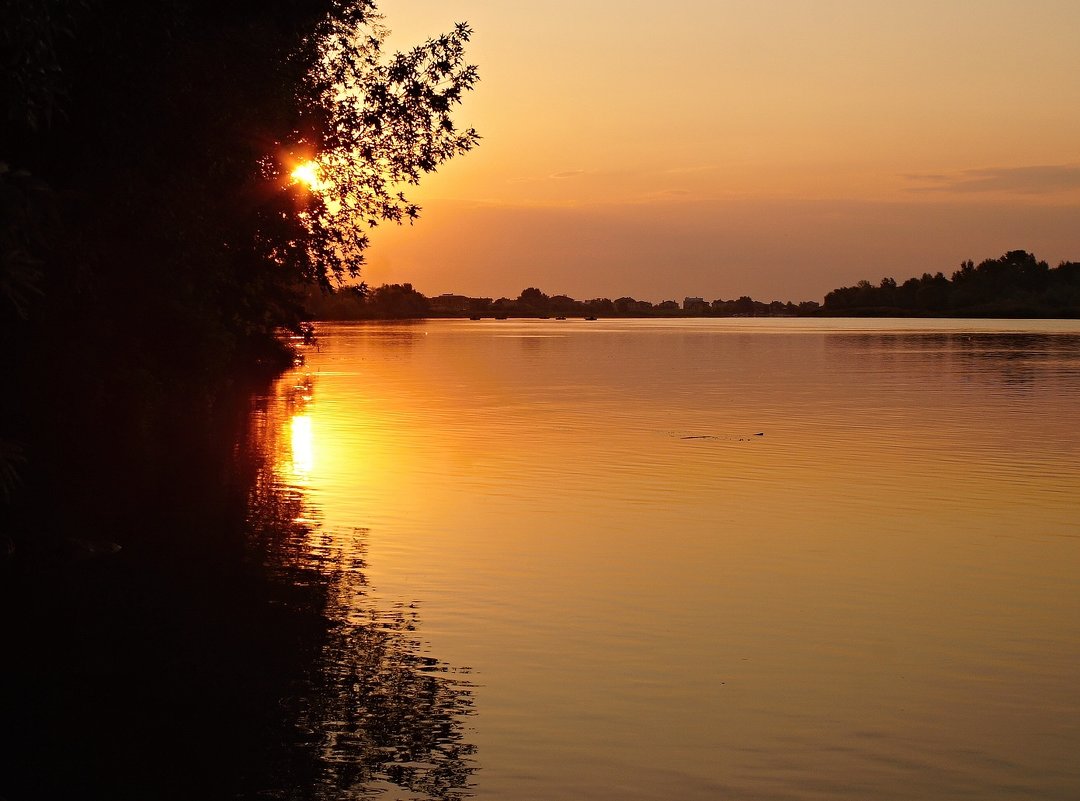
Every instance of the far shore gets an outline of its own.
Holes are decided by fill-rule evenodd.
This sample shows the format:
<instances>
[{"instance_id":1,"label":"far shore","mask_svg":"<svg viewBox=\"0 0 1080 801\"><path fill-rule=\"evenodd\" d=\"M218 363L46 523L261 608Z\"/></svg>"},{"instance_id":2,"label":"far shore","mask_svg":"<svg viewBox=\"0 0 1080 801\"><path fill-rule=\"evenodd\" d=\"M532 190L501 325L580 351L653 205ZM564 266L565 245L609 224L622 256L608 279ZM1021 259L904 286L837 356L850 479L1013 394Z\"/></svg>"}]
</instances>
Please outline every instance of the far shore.
<instances>
[{"instance_id":1,"label":"far shore","mask_svg":"<svg viewBox=\"0 0 1080 801\"><path fill-rule=\"evenodd\" d=\"M821 317L1061 319L1080 319L1080 262L1064 262L1053 268L1027 251L1016 250L978 264L967 260L948 278L941 272L911 278L901 283L888 276L875 285L867 280L829 291L822 301L759 301L745 295L734 299L692 297L655 303L626 297L578 300L564 294L549 295L534 287L524 288L517 298L477 297L448 293L429 298L409 284L386 284L370 290L365 285L341 288L332 292L311 291L305 296L306 308L312 319L522 318L564 317L568 318Z\"/></svg>"},{"instance_id":2,"label":"far shore","mask_svg":"<svg viewBox=\"0 0 1080 801\"><path fill-rule=\"evenodd\" d=\"M966 309L964 313L905 312L901 309L848 309L842 312L825 310L802 314L736 314L732 315L683 313L646 314L548 315L519 313L515 314L435 314L392 316L388 315L326 316L312 316L312 320L340 322L365 322L444 320L502 321L515 320L549 320L553 322L571 320L587 321L633 319L650 320L703 319L853 319L864 318L887 319L964 319L985 320L996 319L1013 320L1080 319L1080 312L1074 310L1064 314L1054 314L989 311L985 313L976 313Z\"/></svg>"}]
</instances>

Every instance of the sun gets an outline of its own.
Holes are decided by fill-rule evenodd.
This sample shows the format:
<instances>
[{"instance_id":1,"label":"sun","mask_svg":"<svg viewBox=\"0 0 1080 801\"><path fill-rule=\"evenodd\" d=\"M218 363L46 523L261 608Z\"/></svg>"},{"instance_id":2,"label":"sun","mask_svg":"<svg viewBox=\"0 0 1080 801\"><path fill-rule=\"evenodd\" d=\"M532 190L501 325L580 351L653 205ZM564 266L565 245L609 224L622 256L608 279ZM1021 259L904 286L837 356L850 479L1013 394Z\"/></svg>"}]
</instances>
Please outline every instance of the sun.
<instances>
[{"instance_id":1,"label":"sun","mask_svg":"<svg viewBox=\"0 0 1080 801\"><path fill-rule=\"evenodd\" d=\"M290 176L294 183L300 183L305 184L310 190L318 190L324 186L319 174L320 170L318 163L314 161L308 161L298 166L291 172Z\"/></svg>"}]
</instances>

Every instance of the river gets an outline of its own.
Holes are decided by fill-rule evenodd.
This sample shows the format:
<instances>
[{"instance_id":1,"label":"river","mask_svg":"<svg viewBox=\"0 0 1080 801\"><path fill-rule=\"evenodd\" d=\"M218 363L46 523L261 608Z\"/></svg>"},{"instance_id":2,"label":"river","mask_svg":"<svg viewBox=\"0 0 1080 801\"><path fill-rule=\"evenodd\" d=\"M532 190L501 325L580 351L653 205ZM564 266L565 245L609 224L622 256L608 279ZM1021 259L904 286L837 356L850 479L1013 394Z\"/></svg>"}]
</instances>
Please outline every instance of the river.
<instances>
[{"instance_id":1,"label":"river","mask_svg":"<svg viewBox=\"0 0 1080 801\"><path fill-rule=\"evenodd\" d=\"M264 486L292 500L293 546L268 558L324 575L339 635L326 643L306 708L311 743L323 750L325 797L532 799L1074 799L1080 795L1080 327L1077 321L682 319L678 320L455 320L317 325L318 342L255 410L254 446L265 454Z\"/></svg>"}]
</instances>

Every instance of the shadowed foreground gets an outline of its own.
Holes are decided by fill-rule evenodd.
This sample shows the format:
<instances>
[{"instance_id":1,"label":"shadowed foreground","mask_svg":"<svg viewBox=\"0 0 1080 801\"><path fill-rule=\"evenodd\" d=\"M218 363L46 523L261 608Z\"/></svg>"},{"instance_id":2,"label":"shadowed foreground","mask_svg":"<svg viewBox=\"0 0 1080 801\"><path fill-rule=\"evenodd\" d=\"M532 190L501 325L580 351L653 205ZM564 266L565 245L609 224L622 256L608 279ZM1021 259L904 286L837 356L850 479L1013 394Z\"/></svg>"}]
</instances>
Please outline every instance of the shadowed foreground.
<instances>
[{"instance_id":1,"label":"shadowed foreground","mask_svg":"<svg viewBox=\"0 0 1080 801\"><path fill-rule=\"evenodd\" d=\"M407 788L414 797L453 798L464 796L472 770L470 746L462 741L462 720L471 707L470 688L436 660L417 653L415 610L365 606L362 543L349 553L328 546L317 530L297 519L313 517L301 494L280 484L273 472L274 399L258 401L228 482L212 481L218 473L190 459L172 466L179 480L138 518L144 531L118 552L101 520L84 519L75 536L59 537L31 552L22 547L4 564L3 607L6 654L0 700L4 742L1 794L7 800L51 798L360 798L381 788ZM112 464L103 456L93 485L105 487Z\"/></svg>"}]
</instances>

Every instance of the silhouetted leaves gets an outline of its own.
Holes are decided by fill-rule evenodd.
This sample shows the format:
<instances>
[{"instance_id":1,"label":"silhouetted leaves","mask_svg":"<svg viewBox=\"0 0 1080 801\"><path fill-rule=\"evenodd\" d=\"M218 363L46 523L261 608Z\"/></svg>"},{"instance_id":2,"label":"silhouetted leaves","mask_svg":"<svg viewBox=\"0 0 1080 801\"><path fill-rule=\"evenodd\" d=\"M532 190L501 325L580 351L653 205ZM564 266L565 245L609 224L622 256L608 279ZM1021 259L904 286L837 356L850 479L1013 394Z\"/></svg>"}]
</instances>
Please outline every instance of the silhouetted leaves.
<instances>
[{"instance_id":1,"label":"silhouetted leaves","mask_svg":"<svg viewBox=\"0 0 1080 801\"><path fill-rule=\"evenodd\" d=\"M0 438L18 445L43 472L42 487L86 472L78 467L88 430L112 430L117 451L133 446L149 456L159 427L169 428L176 419L210 414L248 373L268 373L287 360L274 335L282 329L299 330L305 283L327 286L359 269L371 224L413 219L419 212L400 189L476 143L475 131L459 129L451 115L477 74L464 60L467 25L401 54L383 52L385 30L371 0L271 0L229 3L189 0L136 4L102 0L11 0L0 9L0 60L4 64L0 164L0 331L14 363L8 381L20 391L0 396ZM296 163L316 158L326 168L326 191L311 192L288 178ZM84 388L79 407L68 409L72 384Z\"/></svg>"},{"instance_id":2,"label":"silhouetted leaves","mask_svg":"<svg viewBox=\"0 0 1080 801\"><path fill-rule=\"evenodd\" d=\"M1080 315L1080 265L1063 261L1055 270L1026 251L1016 249L996 259L986 259L977 266L971 261L966 261L948 278L940 272L909 279L899 285L893 278L884 278L877 287L864 279L851 287L843 287L832 291L825 297L825 310L832 313L907 314L930 313L956 316L1073 317Z\"/></svg>"},{"instance_id":3,"label":"silhouetted leaves","mask_svg":"<svg viewBox=\"0 0 1080 801\"><path fill-rule=\"evenodd\" d=\"M320 281L357 275L368 240L363 231L381 221L403 222L415 219L420 211L398 188L401 184L414 184L449 158L472 149L480 138L473 128L459 131L450 113L478 79L476 68L465 61L465 46L472 34L467 24L407 51L387 56L382 49L387 31L371 3L363 8L329 15L314 34L315 54L307 75L307 115L316 121L311 144L327 185L311 197L302 217L308 233L307 246Z\"/></svg>"}]
</instances>

